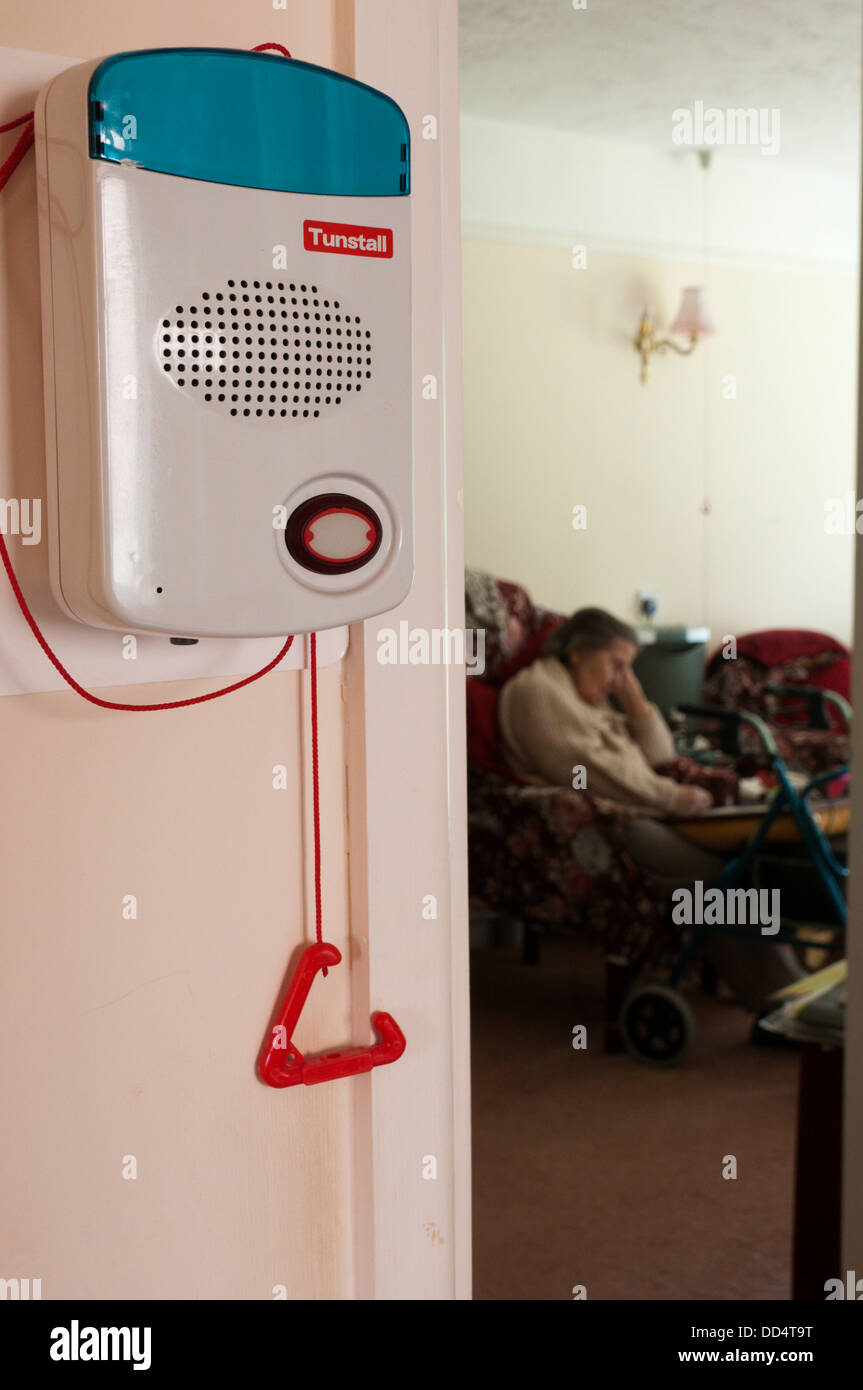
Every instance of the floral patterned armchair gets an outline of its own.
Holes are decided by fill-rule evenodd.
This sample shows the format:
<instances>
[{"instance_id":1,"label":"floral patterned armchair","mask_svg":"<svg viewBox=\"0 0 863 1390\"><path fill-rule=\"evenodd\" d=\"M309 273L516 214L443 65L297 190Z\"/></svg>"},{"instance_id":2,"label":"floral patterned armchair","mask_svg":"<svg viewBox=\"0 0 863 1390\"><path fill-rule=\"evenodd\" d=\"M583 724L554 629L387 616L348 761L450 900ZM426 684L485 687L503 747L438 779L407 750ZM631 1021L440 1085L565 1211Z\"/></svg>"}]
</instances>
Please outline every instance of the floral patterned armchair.
<instances>
[{"instance_id":1,"label":"floral patterned armchair","mask_svg":"<svg viewBox=\"0 0 863 1390\"><path fill-rule=\"evenodd\" d=\"M672 927L665 896L645 879L620 845L620 831L628 812L617 804L592 797L586 791L526 785L505 767L498 743L496 716L497 693L506 679L538 656L562 616L535 606L524 588L476 570L466 571L466 626L484 632L485 662L483 673L467 677L468 829L470 902L473 908L521 920L526 930L526 959L534 958L540 933L585 932L614 961L633 967L663 968L679 953L679 928Z\"/></svg>"},{"instance_id":2,"label":"floral patterned armchair","mask_svg":"<svg viewBox=\"0 0 863 1390\"><path fill-rule=\"evenodd\" d=\"M836 711L830 706L805 708L805 701L788 693L795 685L837 694L847 701L850 696L851 662L849 648L826 634L805 630L779 629L745 634L722 643L709 658L705 672L703 699L705 705L730 707L760 715L770 726L779 750L788 768L813 775L845 764L850 759L850 737ZM736 765L744 776L756 770L762 760L755 744ZM834 783L831 794L840 794L845 788ZM773 693L777 687L785 688L782 694Z\"/></svg>"}]
</instances>

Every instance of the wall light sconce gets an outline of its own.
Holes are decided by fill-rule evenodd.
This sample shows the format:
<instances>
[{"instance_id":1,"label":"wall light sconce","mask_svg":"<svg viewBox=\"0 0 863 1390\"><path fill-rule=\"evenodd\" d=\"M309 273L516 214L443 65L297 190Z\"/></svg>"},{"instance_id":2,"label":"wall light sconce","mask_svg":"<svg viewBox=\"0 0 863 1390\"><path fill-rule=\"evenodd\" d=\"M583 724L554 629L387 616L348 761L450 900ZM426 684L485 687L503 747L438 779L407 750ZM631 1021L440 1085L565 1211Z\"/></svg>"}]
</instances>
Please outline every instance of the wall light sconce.
<instances>
[{"instance_id":1,"label":"wall light sconce","mask_svg":"<svg viewBox=\"0 0 863 1390\"><path fill-rule=\"evenodd\" d=\"M680 307L676 318L670 329L671 334L688 335L688 345L683 346L670 338L656 338L650 309L645 309L640 322L634 345L641 358L640 381L645 385L648 380L651 354L671 349L679 355L691 355L700 337L715 332L715 325L708 309L705 291L699 287L688 287L683 290Z\"/></svg>"}]
</instances>

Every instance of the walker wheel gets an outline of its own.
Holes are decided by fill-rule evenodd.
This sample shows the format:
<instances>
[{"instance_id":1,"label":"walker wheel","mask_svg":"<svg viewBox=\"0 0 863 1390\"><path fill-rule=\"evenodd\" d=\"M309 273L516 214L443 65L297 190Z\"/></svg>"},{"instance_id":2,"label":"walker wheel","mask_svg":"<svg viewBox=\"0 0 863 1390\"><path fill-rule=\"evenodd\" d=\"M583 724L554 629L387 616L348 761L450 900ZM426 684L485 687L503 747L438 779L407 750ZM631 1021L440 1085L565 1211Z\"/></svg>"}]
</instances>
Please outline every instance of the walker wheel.
<instances>
[{"instance_id":1,"label":"walker wheel","mask_svg":"<svg viewBox=\"0 0 863 1390\"><path fill-rule=\"evenodd\" d=\"M667 985L656 982L635 986L626 997L620 1014L620 1031L627 1050L635 1059L659 1065L671 1066L681 1062L689 1049L695 1033L695 1021L688 1004L676 990Z\"/></svg>"}]
</instances>

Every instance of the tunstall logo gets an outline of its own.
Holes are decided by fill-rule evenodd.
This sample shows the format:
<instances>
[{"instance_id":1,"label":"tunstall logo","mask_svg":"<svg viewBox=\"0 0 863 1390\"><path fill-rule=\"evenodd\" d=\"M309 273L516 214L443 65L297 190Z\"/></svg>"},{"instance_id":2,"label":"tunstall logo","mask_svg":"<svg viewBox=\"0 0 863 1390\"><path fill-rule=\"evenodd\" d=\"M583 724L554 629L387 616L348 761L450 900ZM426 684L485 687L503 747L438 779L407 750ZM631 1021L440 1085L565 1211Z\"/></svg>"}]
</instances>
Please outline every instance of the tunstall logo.
<instances>
[{"instance_id":1,"label":"tunstall logo","mask_svg":"<svg viewBox=\"0 0 863 1390\"><path fill-rule=\"evenodd\" d=\"M393 229L328 222L305 220L303 224L304 250L311 251L388 258L393 257Z\"/></svg>"}]
</instances>

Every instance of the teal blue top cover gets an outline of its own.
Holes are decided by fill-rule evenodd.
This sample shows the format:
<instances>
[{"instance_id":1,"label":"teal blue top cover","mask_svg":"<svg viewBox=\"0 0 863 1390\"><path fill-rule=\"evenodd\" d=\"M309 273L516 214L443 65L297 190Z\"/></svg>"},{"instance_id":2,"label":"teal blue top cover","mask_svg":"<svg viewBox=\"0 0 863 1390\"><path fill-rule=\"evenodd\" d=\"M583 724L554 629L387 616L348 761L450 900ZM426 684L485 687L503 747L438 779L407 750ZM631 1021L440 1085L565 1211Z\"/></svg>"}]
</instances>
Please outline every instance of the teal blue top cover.
<instances>
[{"instance_id":1,"label":"teal blue top cover","mask_svg":"<svg viewBox=\"0 0 863 1390\"><path fill-rule=\"evenodd\" d=\"M273 54L227 49L181 48L136 51L109 56L94 70L89 87L89 156L183 177L254 188L322 195L397 196L409 193L409 128L403 112L391 98L371 87L336 72Z\"/></svg>"}]
</instances>

